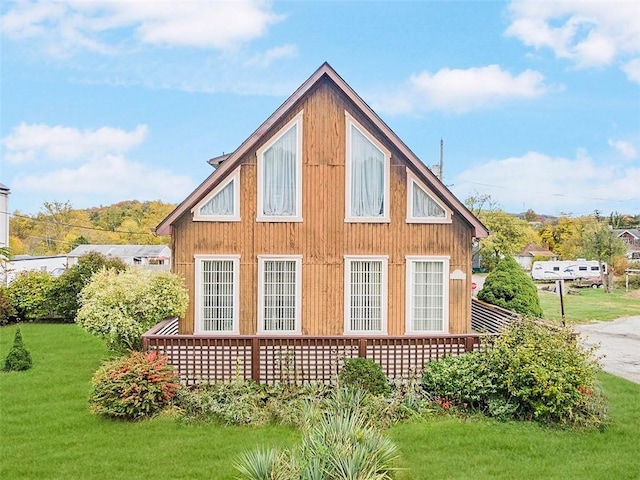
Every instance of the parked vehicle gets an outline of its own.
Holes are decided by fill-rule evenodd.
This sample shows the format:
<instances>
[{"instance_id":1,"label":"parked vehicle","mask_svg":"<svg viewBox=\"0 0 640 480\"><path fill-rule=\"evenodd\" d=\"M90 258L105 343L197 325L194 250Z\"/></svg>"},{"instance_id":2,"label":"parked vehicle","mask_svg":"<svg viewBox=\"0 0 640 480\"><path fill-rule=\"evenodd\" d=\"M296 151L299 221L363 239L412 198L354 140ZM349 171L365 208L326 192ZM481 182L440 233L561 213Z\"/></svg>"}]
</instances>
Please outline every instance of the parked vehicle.
<instances>
[{"instance_id":1,"label":"parked vehicle","mask_svg":"<svg viewBox=\"0 0 640 480\"><path fill-rule=\"evenodd\" d=\"M600 272L599 262L594 260L576 259L578 260L534 261L531 273L533 280L544 281L550 281L562 279L568 280L583 279L598 277L601 279L603 274L607 272L607 265L603 263L603 271Z\"/></svg>"},{"instance_id":2,"label":"parked vehicle","mask_svg":"<svg viewBox=\"0 0 640 480\"><path fill-rule=\"evenodd\" d=\"M595 289L603 287L603 283L602 279L599 275L598 277L586 278L579 278L573 281L571 285L574 288L591 288Z\"/></svg>"}]
</instances>

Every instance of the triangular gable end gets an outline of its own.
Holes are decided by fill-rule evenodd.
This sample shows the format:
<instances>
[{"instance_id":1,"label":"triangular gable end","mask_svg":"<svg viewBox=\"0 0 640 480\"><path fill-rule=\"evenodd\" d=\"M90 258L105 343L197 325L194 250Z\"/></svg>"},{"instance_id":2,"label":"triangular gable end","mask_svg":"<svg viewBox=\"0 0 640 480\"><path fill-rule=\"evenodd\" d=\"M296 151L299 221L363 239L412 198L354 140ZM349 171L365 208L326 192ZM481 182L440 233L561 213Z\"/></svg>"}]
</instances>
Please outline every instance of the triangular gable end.
<instances>
[{"instance_id":1,"label":"triangular gable end","mask_svg":"<svg viewBox=\"0 0 640 480\"><path fill-rule=\"evenodd\" d=\"M293 108L307 94L311 91L316 84L326 77L343 93L400 152L408 161L417 175L425 179L428 184L433 186L434 198L441 200L443 204L450 205L452 213L460 214L474 229L474 237L479 238L488 236L488 230L448 189L422 162L342 78L337 73L329 64L325 62L248 138L195 190L170 214L157 226L156 233L160 235L166 235L171 233L175 221L201 201L210 191L238 165L245 153L255 146L264 135L268 131Z\"/></svg>"},{"instance_id":2,"label":"triangular gable end","mask_svg":"<svg viewBox=\"0 0 640 480\"><path fill-rule=\"evenodd\" d=\"M240 168L238 168L191 209L194 221L240 221Z\"/></svg>"}]
</instances>

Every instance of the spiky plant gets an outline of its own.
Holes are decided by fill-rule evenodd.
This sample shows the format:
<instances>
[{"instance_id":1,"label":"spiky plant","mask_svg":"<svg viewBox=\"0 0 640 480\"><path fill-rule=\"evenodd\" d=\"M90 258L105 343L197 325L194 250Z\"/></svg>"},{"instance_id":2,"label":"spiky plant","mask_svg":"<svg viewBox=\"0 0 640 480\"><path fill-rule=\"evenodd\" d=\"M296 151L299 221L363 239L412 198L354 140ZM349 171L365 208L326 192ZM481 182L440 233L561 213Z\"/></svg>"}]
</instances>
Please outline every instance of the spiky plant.
<instances>
[{"instance_id":1,"label":"spiky plant","mask_svg":"<svg viewBox=\"0 0 640 480\"><path fill-rule=\"evenodd\" d=\"M14 343L5 360L5 365L4 369L7 371L22 371L30 369L32 366L32 359L29 352L24 346L20 328L18 327L16 330L14 338Z\"/></svg>"}]
</instances>

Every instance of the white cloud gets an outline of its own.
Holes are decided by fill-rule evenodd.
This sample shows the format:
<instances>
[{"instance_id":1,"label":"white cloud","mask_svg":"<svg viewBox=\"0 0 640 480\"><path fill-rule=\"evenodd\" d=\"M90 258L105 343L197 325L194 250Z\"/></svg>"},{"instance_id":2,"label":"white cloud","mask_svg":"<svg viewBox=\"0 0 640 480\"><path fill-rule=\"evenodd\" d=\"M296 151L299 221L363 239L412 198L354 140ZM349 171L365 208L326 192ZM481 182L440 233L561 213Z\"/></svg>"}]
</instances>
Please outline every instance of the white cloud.
<instances>
[{"instance_id":1,"label":"white cloud","mask_svg":"<svg viewBox=\"0 0 640 480\"><path fill-rule=\"evenodd\" d=\"M151 200L161 199L167 202L180 202L196 185L187 175L177 175L167 170L130 161L119 155L106 155L73 168L68 168L41 173L24 174L16 176L12 183L12 191L26 196L35 195L69 201L77 208L94 206L98 203L104 204L115 203L124 199Z\"/></svg>"},{"instance_id":2,"label":"white cloud","mask_svg":"<svg viewBox=\"0 0 640 480\"><path fill-rule=\"evenodd\" d=\"M636 83L640 83L640 58L637 58L630 61L623 65L622 69L626 74L629 81Z\"/></svg>"},{"instance_id":3,"label":"white cloud","mask_svg":"<svg viewBox=\"0 0 640 480\"><path fill-rule=\"evenodd\" d=\"M527 70L515 76L504 70L498 65L465 69L454 69L444 68L434 74L425 71L411 76L407 84L394 93L380 97L374 104L376 109L390 114L404 114L436 110L459 113L503 103L514 99L539 97L549 91L549 87L545 85L543 75L535 71Z\"/></svg>"},{"instance_id":4,"label":"white cloud","mask_svg":"<svg viewBox=\"0 0 640 480\"><path fill-rule=\"evenodd\" d=\"M574 159L551 156L536 152L529 152L523 156L494 160L464 171L454 178L454 191L461 199L476 191L488 194L506 210L516 212L532 208L538 213L555 214L566 212L585 214L597 209L604 211L620 210L634 212L640 204L640 167L625 163L621 165L610 161L603 165L597 164L584 150L579 150Z\"/></svg>"},{"instance_id":5,"label":"white cloud","mask_svg":"<svg viewBox=\"0 0 640 480\"><path fill-rule=\"evenodd\" d=\"M296 46L291 44L286 44L286 45L275 47L266 51L267 52L260 53L252 57L245 62L246 65L258 66L263 68L269 66L273 61L285 58L292 58L297 56L298 51Z\"/></svg>"},{"instance_id":6,"label":"white cloud","mask_svg":"<svg viewBox=\"0 0 640 480\"><path fill-rule=\"evenodd\" d=\"M608 144L622 155L625 159L632 160L636 158L638 154L635 146L631 143L626 141L620 140L615 140L609 139Z\"/></svg>"},{"instance_id":7,"label":"white cloud","mask_svg":"<svg viewBox=\"0 0 640 480\"><path fill-rule=\"evenodd\" d=\"M125 152L142 143L148 134L148 127L143 124L137 126L135 130L128 132L118 128L104 127L93 130L81 130L74 128L62 126L50 126L42 124L26 124L22 123L13 129L9 135L1 140L5 150L5 159L10 163L25 163L31 161L38 161L51 160L55 162L69 162L102 156L107 153L120 153Z\"/></svg>"},{"instance_id":8,"label":"white cloud","mask_svg":"<svg viewBox=\"0 0 640 480\"><path fill-rule=\"evenodd\" d=\"M599 67L610 66L617 59L627 59L640 53L640 23L636 20L640 12L637 3L632 1L617 1L613 2L599 1L562 1L516 0L509 5L512 22L505 32L507 36L514 37L537 50L545 48L551 49L557 57L569 60L578 68Z\"/></svg>"},{"instance_id":9,"label":"white cloud","mask_svg":"<svg viewBox=\"0 0 640 480\"><path fill-rule=\"evenodd\" d=\"M83 49L105 53L112 51L114 47L109 46L110 41L117 45L116 37L125 33L136 39L141 44L160 46L178 46L212 48L223 50L230 50L245 42L263 36L272 24L282 21L284 17L273 12L270 2L262 0L213 1L203 0L161 1L133 0L125 1L103 0L65 0L53 3L47 0L19 1L0 18L0 27L4 35L16 39L39 37L45 38L51 52L59 55Z\"/></svg>"}]
</instances>

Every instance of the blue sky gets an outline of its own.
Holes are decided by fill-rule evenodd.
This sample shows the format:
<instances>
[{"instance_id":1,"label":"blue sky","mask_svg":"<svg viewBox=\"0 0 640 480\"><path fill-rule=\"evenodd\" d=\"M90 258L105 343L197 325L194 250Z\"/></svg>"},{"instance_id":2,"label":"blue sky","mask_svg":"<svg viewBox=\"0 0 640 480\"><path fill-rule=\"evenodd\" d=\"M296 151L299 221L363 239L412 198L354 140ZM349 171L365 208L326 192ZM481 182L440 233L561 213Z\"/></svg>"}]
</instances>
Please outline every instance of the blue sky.
<instances>
[{"instance_id":1,"label":"blue sky","mask_svg":"<svg viewBox=\"0 0 640 480\"><path fill-rule=\"evenodd\" d=\"M531 208L540 213L584 215L597 210L640 214L640 2L540 2L410 2L326 1L322 2L87 0L1 2L0 25L2 37L1 152L0 182L11 188L10 207L23 213L36 214L45 201L68 201L77 209L128 200L181 201L212 172L205 160L234 150L323 62L327 60L427 165L438 163L440 138L444 139L444 181L461 200L474 193L489 194L504 209L515 213Z\"/></svg>"}]
</instances>

